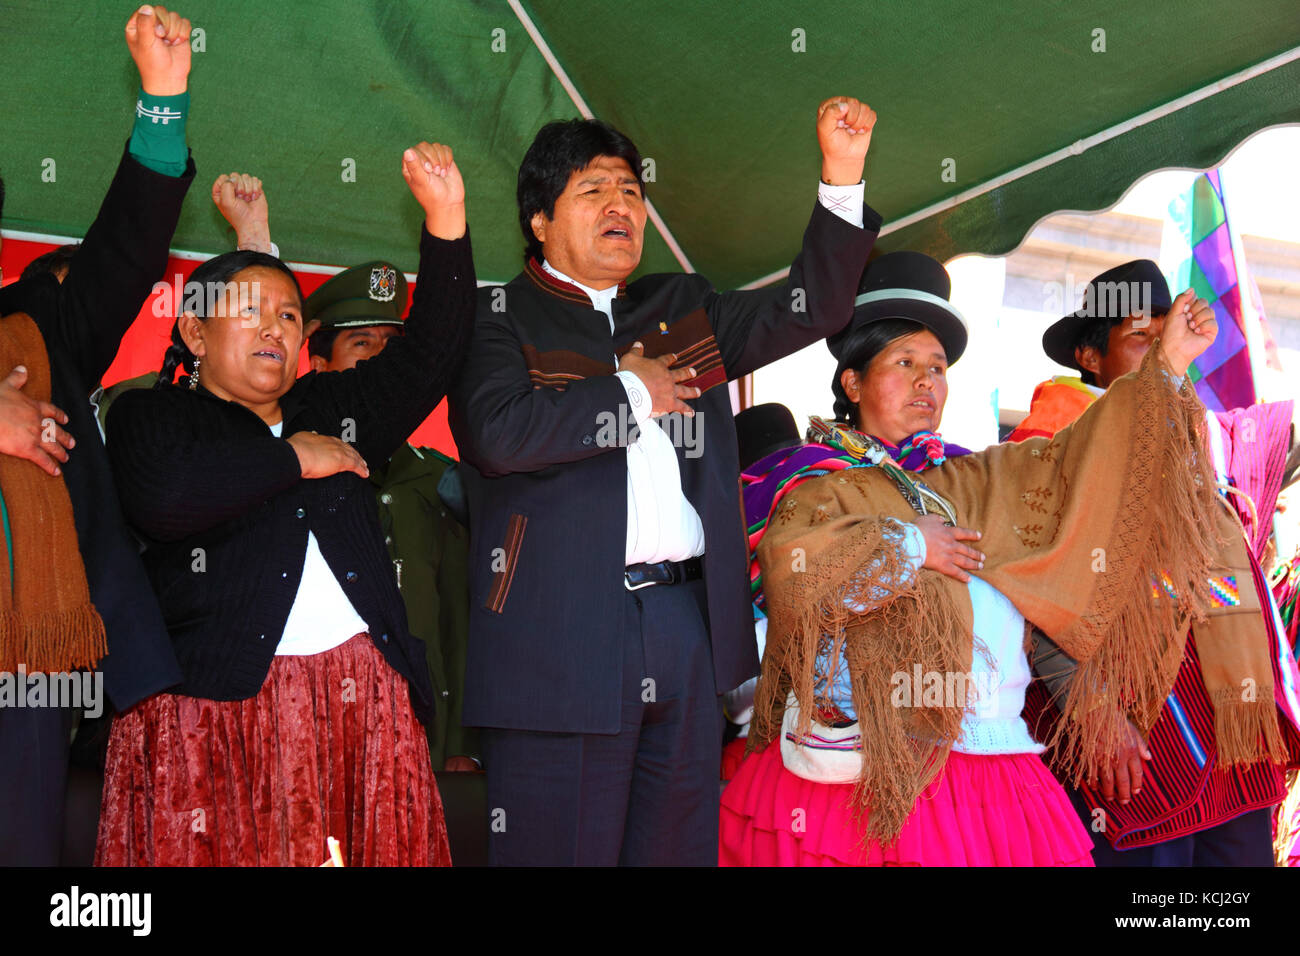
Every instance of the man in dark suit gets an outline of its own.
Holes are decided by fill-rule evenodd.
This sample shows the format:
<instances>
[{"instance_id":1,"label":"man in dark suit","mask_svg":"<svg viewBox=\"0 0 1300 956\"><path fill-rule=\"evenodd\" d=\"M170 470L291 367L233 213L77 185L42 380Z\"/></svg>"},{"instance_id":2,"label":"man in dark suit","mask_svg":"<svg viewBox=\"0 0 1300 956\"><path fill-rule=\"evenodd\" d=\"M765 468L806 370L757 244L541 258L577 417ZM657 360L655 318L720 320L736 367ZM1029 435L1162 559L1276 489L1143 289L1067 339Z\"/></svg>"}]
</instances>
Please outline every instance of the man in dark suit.
<instances>
[{"instance_id":1,"label":"man in dark suit","mask_svg":"<svg viewBox=\"0 0 1300 956\"><path fill-rule=\"evenodd\" d=\"M820 105L816 129L823 159L818 201L786 284L758 291L718 293L698 274L651 275L625 286L640 260L646 213L637 147L615 129L595 120L549 124L540 131L519 169L519 222L528 247L524 272L502 288L482 290L472 353L450 398L450 422L463 458L471 521L471 633L463 721L486 728L481 739L489 786L492 861L499 864L715 864L723 693L757 673L739 498L737 450L727 383L841 329L852 315L854 294L881 218L862 203L862 171L876 114L857 100L837 97Z\"/></svg>"},{"instance_id":2,"label":"man in dark suit","mask_svg":"<svg viewBox=\"0 0 1300 956\"><path fill-rule=\"evenodd\" d=\"M15 368L0 385L0 453L28 460L66 484L90 598L103 623L109 653L100 664L109 701L120 711L180 681L181 676L163 620L134 544L124 523L89 397L116 354L121 339L166 268L169 246L194 169L185 144L184 125L188 108L187 80L191 61L189 21L161 6L144 6L126 24L126 42L141 76L133 134L100 212L71 261L64 281L47 271L0 289L0 323L18 322L27 314L38 328L49 360L50 402L35 402L23 392L29 370ZM0 708L0 866L58 864L72 711L66 707Z\"/></svg>"}]
</instances>

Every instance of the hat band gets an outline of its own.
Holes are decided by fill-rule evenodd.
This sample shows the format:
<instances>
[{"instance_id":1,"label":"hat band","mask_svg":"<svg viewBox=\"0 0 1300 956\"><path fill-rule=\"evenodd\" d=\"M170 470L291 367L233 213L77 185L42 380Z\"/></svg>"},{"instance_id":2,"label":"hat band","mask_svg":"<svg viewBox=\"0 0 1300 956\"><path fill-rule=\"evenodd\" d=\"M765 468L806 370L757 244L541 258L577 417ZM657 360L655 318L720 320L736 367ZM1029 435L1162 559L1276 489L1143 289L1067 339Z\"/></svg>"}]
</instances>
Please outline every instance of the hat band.
<instances>
[{"instance_id":1,"label":"hat band","mask_svg":"<svg viewBox=\"0 0 1300 956\"><path fill-rule=\"evenodd\" d=\"M954 316L961 324L963 328L968 328L965 318L948 300L936 295L921 290L903 289L882 289L858 295L854 301L855 308L864 305L879 301L899 299L910 300L940 307Z\"/></svg>"},{"instance_id":2,"label":"hat band","mask_svg":"<svg viewBox=\"0 0 1300 956\"><path fill-rule=\"evenodd\" d=\"M329 323L323 328L334 329L339 329L381 326L387 326L404 327L404 320L389 317L361 316Z\"/></svg>"}]
</instances>

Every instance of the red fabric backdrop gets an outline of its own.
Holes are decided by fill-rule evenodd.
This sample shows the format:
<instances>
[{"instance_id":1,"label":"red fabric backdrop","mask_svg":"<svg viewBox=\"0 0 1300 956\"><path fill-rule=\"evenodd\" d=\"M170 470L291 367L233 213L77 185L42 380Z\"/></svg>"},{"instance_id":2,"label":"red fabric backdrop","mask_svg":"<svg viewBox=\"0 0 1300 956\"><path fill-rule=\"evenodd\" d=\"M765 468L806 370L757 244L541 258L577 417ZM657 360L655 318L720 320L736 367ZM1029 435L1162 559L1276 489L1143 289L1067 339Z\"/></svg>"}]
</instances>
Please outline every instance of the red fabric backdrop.
<instances>
[{"instance_id":1,"label":"red fabric backdrop","mask_svg":"<svg viewBox=\"0 0 1300 956\"><path fill-rule=\"evenodd\" d=\"M162 363L162 357L169 342L174 315L154 315L154 302L160 293L156 293L145 304L134 323L124 337L116 357L105 376L103 383L106 387L125 379L158 370ZM54 248L53 244L6 238L0 248L0 266L3 270L4 284L17 280L23 268L34 258ZM456 449L447 424L446 404L444 400L410 438L415 445L435 448L456 458ZM171 257L164 281L181 287L199 262ZM300 271L296 274L305 296L309 295L331 276ZM299 375L309 370L305 344L299 356ZM413 295L414 284L409 287Z\"/></svg>"}]
</instances>

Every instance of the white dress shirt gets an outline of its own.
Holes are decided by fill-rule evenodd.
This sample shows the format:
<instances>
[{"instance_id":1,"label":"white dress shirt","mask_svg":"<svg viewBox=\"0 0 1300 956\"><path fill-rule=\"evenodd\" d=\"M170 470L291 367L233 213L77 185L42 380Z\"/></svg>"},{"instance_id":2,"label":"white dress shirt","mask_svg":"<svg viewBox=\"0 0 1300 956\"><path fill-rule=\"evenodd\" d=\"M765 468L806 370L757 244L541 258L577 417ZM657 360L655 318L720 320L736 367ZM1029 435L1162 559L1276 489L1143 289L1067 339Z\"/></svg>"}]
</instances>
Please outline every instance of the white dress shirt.
<instances>
[{"instance_id":1,"label":"white dress shirt","mask_svg":"<svg viewBox=\"0 0 1300 956\"><path fill-rule=\"evenodd\" d=\"M624 370L615 373L624 385L629 405L640 431L636 441L627 446L627 519L625 564L679 561L702 555L705 550L704 530L699 514L683 493L678 458L669 436L651 416L652 402L644 383L634 373ZM849 186L819 185L819 200L823 206L847 222L863 228L864 182ZM611 336L614 330L612 303L617 294L617 285L599 291L585 286L543 261L542 266L548 273L584 291L591 300L593 308L608 318Z\"/></svg>"}]
</instances>

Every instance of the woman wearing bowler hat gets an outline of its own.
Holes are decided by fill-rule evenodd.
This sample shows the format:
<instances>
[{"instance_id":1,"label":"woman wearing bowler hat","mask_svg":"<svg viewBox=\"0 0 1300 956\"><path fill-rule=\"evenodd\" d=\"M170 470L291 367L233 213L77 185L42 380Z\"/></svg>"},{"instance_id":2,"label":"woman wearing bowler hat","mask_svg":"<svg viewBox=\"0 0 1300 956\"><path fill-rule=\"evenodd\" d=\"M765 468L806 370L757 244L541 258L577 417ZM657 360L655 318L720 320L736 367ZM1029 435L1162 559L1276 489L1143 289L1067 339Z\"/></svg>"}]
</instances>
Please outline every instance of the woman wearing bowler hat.
<instances>
[{"instance_id":1,"label":"woman wearing bowler hat","mask_svg":"<svg viewBox=\"0 0 1300 956\"><path fill-rule=\"evenodd\" d=\"M1187 470L1202 409L1181 376L1216 333L1212 314L1199 314L1164 338L1137 375L1114 386L1076 425L1054 437L970 453L936 434L947 395L946 371L967 345L966 323L949 301L949 279L941 264L919 253L897 252L872 262L864 274L853 320L827 344L836 358L834 421L812 420L809 446L776 452L748 470L765 475L766 493L745 495L757 562L756 600L770 622L748 756L722 797L720 863L738 865L1091 865L1091 841L1019 714L1030 675L1023 643L1027 616L1079 662L1081 674L1066 701L1056 743L1072 773L1088 773L1121 737L1124 713L1153 715L1172 681L1167 637L1178 615L1207 607L1204 582L1213 547L1204 522L1185 520L1216 508L1210 476ZM1162 574L1175 597L1153 600L1149 581ZM1110 557L1106 574L1094 573L1098 549ZM1152 482L1153 465L1169 473Z\"/></svg>"}]
</instances>

